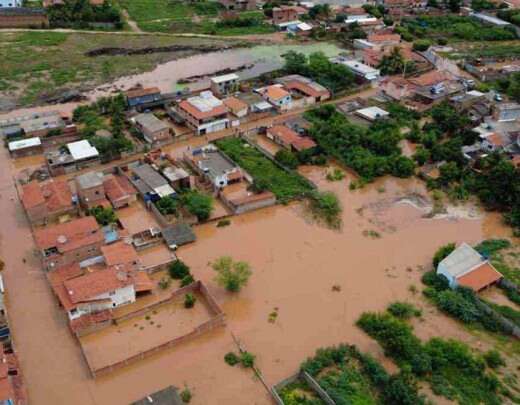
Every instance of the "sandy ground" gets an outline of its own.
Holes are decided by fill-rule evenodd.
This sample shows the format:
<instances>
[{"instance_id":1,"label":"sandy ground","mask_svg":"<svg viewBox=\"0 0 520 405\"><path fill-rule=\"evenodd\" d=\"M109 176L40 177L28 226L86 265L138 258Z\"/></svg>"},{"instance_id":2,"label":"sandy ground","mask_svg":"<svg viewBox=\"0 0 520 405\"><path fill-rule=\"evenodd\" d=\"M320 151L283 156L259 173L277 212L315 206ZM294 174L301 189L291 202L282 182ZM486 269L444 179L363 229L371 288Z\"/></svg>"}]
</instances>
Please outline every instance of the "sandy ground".
<instances>
[{"instance_id":1,"label":"sandy ground","mask_svg":"<svg viewBox=\"0 0 520 405\"><path fill-rule=\"evenodd\" d=\"M393 300L421 300L420 295L411 293L412 285L420 290L420 276L430 265L432 254L439 246L449 242L477 242L484 238L510 236L510 231L501 224L499 215L484 214L473 217L425 218L423 205L403 203L402 199L427 193L419 181L385 178L358 191L349 191L350 174L341 182L326 182L326 168L308 168L303 171L324 189L334 190L339 196L344 208L342 230L332 231L314 223L299 203L269 208L233 218L231 226L218 228L213 223L196 227L197 242L179 249L176 253L190 266L195 277L204 281L226 314L227 326L105 377L92 380L78 344L68 332L65 314L58 307L36 257L30 230L15 191L11 175L12 167L6 151L2 148L0 162L0 206L4 212L0 237L0 256L6 261L5 280L8 297L7 302L15 344L26 379L31 404L124 405L171 384L181 387L186 383L194 394L192 405L235 404L240 405L269 404L270 400L265 389L250 371L227 366L222 359L226 352L237 349L231 336L232 331L248 349L257 356L259 366L268 384L273 384L294 372L303 360L321 346L350 342L384 360L379 346L353 325L363 311L381 310ZM223 255L231 255L234 259L249 261L254 273L244 290L235 295L227 293L214 282L214 273L207 263ZM416 332L422 338L433 336L457 337L476 345L475 338L449 319L427 308L427 316L416 324ZM275 323L268 322L268 315L278 307L278 317ZM368 230L375 230L380 237L366 237ZM332 292L332 285L339 285L342 291ZM429 201L416 198L427 206Z\"/></svg>"}]
</instances>

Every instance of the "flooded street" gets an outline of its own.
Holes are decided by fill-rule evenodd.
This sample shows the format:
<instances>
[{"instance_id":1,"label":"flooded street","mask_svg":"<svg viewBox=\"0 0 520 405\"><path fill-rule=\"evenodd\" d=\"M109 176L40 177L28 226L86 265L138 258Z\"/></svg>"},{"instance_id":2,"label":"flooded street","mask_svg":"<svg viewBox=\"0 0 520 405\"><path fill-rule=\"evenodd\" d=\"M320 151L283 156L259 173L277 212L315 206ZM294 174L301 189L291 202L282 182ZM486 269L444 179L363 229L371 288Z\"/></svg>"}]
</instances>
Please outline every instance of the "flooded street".
<instances>
[{"instance_id":1,"label":"flooded street","mask_svg":"<svg viewBox=\"0 0 520 405\"><path fill-rule=\"evenodd\" d=\"M486 237L509 235L511 231L500 224L498 216L485 215L472 219L426 219L422 210L410 204L400 202L403 196L426 193L423 184L416 180L383 179L358 191L348 191L349 176L341 182L326 182L324 168L305 168L301 171L324 189L334 190L340 197L344 208L342 231L332 231L314 223L299 203L274 207L231 218L231 226L219 228L213 223L196 227L198 242L179 249L177 253L191 268L195 277L204 281L226 314L228 325L110 375L92 380L78 344L68 331L65 314L59 309L37 260L29 227L16 194L10 172L15 169L2 148L0 202L4 215L0 247L0 255L6 262L5 279L12 330L25 378L31 404L124 405L171 384L181 388L186 384L194 394L192 403L200 405L232 404L245 405L271 403L266 391L250 370L227 366L223 359L226 353L236 349L231 333L235 334L245 347L257 356L258 364L268 384L273 384L295 372L299 364L319 347L344 342L353 343L379 357L383 356L379 346L353 325L362 311L381 310L390 302L397 299L421 302L420 293L412 294L410 285L420 289L420 275L429 265L433 253L440 245L453 241L474 243ZM249 283L238 295L231 295L215 284L213 271L207 264L221 255L231 255L235 260L248 260L254 271ZM415 329L422 338L441 333L447 337L467 334L453 322L429 316ZM268 321L269 316L277 307L279 315L274 323ZM340 291L333 291L332 286L339 286Z\"/></svg>"}]
</instances>

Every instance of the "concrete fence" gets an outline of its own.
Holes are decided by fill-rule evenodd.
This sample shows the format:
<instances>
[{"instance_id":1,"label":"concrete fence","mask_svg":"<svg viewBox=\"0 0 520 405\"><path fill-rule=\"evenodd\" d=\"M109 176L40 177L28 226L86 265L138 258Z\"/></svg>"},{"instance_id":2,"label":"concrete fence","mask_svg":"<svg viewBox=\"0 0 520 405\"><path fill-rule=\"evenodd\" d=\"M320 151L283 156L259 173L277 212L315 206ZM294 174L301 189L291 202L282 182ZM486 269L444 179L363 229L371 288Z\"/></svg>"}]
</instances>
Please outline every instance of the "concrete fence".
<instances>
[{"instance_id":1,"label":"concrete fence","mask_svg":"<svg viewBox=\"0 0 520 405\"><path fill-rule=\"evenodd\" d=\"M520 338L520 328L516 324L500 314L480 299L475 300L477 306L481 310L487 315L495 318L498 323L503 327L506 332L510 334L516 338Z\"/></svg>"}]
</instances>

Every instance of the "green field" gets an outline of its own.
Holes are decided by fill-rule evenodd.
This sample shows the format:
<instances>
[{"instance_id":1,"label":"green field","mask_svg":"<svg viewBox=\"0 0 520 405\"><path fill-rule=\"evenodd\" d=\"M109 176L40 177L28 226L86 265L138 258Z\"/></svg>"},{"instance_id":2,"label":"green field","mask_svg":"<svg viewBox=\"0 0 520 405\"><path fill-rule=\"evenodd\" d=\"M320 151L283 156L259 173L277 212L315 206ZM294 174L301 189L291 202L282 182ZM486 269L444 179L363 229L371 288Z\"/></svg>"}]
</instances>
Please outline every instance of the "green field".
<instances>
[{"instance_id":1,"label":"green field","mask_svg":"<svg viewBox=\"0 0 520 405\"><path fill-rule=\"evenodd\" d=\"M164 36L123 34L110 34L94 33L90 34L46 32L25 32L23 33L0 33L0 58L1 62L0 77L0 100L7 100L23 105L30 105L41 101L43 97L58 94L65 89L88 88L108 82L118 77L150 70L158 63L198 53L196 48L200 46L210 46L221 47L230 43L226 41L197 38L177 38ZM89 57L85 53L94 49L106 47L118 47L132 49L173 45L194 46L193 50L135 55L108 55Z\"/></svg>"}]
</instances>

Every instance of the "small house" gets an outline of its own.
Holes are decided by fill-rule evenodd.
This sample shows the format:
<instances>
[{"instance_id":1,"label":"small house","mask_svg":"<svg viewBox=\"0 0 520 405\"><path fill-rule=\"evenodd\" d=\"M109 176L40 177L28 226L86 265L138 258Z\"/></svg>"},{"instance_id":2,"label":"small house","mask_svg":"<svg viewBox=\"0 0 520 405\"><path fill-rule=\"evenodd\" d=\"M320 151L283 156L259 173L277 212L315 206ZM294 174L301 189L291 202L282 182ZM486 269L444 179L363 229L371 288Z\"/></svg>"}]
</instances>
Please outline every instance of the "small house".
<instances>
[{"instance_id":1,"label":"small house","mask_svg":"<svg viewBox=\"0 0 520 405\"><path fill-rule=\"evenodd\" d=\"M95 207L99 205L105 206L106 204L105 192L103 184L103 174L99 172L90 172L77 176L75 180L77 192L81 205L87 209Z\"/></svg>"},{"instance_id":2,"label":"small house","mask_svg":"<svg viewBox=\"0 0 520 405\"><path fill-rule=\"evenodd\" d=\"M265 100L266 100L277 108L281 110L287 110L291 108L292 99L291 95L288 91L284 89L282 85L272 85L258 90Z\"/></svg>"},{"instance_id":3,"label":"small house","mask_svg":"<svg viewBox=\"0 0 520 405\"><path fill-rule=\"evenodd\" d=\"M146 88L130 90L125 93L126 100L129 107L132 108L139 107L147 104L156 102L161 100L162 98L160 90L156 86L151 88Z\"/></svg>"},{"instance_id":4,"label":"small house","mask_svg":"<svg viewBox=\"0 0 520 405\"><path fill-rule=\"evenodd\" d=\"M105 175L103 181L103 185L106 197L115 209L118 209L130 205L136 201L137 197L137 191L126 177L121 175Z\"/></svg>"},{"instance_id":5,"label":"small house","mask_svg":"<svg viewBox=\"0 0 520 405\"><path fill-rule=\"evenodd\" d=\"M133 118L137 128L141 133L146 141L151 144L168 140L170 137L170 127L161 120L157 118L154 114L150 113L141 113Z\"/></svg>"},{"instance_id":6,"label":"small house","mask_svg":"<svg viewBox=\"0 0 520 405\"><path fill-rule=\"evenodd\" d=\"M226 95L234 92L238 90L239 82L239 76L235 73L213 77L210 79L211 85L211 90L214 94L221 95Z\"/></svg>"},{"instance_id":7,"label":"small house","mask_svg":"<svg viewBox=\"0 0 520 405\"><path fill-rule=\"evenodd\" d=\"M461 243L456 249L440 262L436 270L437 273L446 277L451 288L455 288L459 286L470 288L477 292L500 281L503 277L486 258L466 243Z\"/></svg>"},{"instance_id":8,"label":"small house","mask_svg":"<svg viewBox=\"0 0 520 405\"><path fill-rule=\"evenodd\" d=\"M13 158L17 158L22 157L39 154L43 154L43 146L40 137L34 137L32 138L22 139L20 140L9 142L8 147L10 154Z\"/></svg>"}]
</instances>

